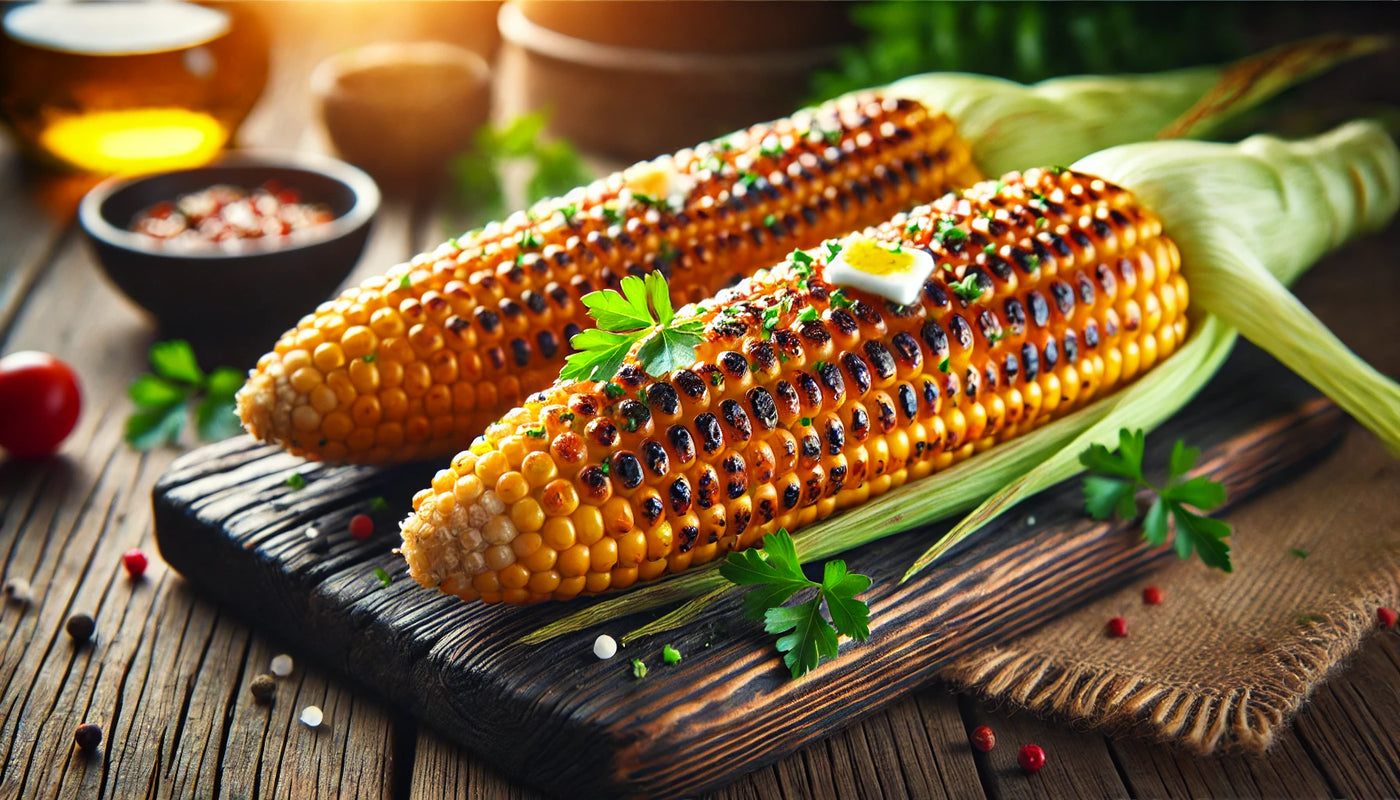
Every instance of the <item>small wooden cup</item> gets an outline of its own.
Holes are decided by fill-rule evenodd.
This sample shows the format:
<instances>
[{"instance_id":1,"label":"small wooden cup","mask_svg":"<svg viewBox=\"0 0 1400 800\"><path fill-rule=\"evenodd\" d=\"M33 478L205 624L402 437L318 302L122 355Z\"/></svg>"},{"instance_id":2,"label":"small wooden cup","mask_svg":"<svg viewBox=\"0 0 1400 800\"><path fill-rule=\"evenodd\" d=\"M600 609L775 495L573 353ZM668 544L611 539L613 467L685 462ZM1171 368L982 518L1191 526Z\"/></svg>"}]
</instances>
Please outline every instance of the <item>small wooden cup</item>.
<instances>
[{"instance_id":1,"label":"small wooden cup","mask_svg":"<svg viewBox=\"0 0 1400 800\"><path fill-rule=\"evenodd\" d=\"M365 169L382 182L392 185L441 178L447 159L469 147L474 132L488 120L491 96L490 69L482 57L469 50L442 42L411 42L374 45L339 54L323 61L312 74L311 84L326 131L339 156Z\"/></svg>"}]
</instances>

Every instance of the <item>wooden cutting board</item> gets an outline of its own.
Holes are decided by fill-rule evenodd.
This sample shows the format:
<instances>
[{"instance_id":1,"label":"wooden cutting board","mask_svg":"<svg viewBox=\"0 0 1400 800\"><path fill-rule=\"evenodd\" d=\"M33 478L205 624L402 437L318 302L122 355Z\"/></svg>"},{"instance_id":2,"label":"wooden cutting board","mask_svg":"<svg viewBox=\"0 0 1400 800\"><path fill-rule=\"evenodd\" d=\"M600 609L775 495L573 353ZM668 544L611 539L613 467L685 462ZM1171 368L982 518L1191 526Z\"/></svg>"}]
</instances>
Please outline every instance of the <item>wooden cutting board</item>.
<instances>
[{"instance_id":1,"label":"wooden cutting board","mask_svg":"<svg viewBox=\"0 0 1400 800\"><path fill-rule=\"evenodd\" d=\"M986 528L970 543L906 584L897 584L903 571L947 524L907 532L847 553L850 568L873 577L871 639L862 645L843 641L840 657L798 681L790 680L769 635L741 615L737 592L682 629L631 643L609 662L593 657L592 641L602 631L617 637L660 615L652 611L532 647L516 644L519 637L578 608L578 602L521 608L462 603L416 585L392 549L398 541L396 521L439 466L431 463L382 468L317 466L241 437L193 451L177 461L154 489L156 537L164 559L221 604L470 748L513 777L561 796L675 796L714 787L797 750L929 682L940 666L970 650L1012 638L1146 574L1171 551L1145 546L1132 524L1086 520L1077 478L1047 491ZM1206 449L1201 464L1228 486L1235 505L1307 467L1340 437L1343 415L1253 348L1243 345L1201 397L1149 439L1149 464L1162 465L1176 436ZM364 542L348 536L348 519L369 509L382 496L392 511L375 513L376 534ZM673 644L684 656L678 665L662 665L661 645ZM634 679L629 661L638 656L650 666L645 680ZM298 471L308 484L296 491L285 481ZM373 573L378 567L394 578L387 588ZM304 535L310 525L323 532L314 542Z\"/></svg>"}]
</instances>

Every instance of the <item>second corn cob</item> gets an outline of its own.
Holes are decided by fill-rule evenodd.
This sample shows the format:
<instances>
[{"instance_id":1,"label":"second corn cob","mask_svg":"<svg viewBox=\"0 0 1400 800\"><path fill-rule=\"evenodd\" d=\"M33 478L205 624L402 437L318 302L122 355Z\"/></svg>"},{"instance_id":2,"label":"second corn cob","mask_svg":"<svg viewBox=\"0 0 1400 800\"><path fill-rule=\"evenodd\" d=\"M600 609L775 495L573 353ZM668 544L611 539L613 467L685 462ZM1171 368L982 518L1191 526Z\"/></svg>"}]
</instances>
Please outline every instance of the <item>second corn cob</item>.
<instances>
[{"instance_id":1,"label":"second corn cob","mask_svg":"<svg viewBox=\"0 0 1400 800\"><path fill-rule=\"evenodd\" d=\"M592 324L579 298L592 290L617 286L621 277L658 270L667 277L676 300L698 300L799 248L884 220L899 211L980 178L950 119L913 101L864 93L634 167L453 242L347 291L302 320L263 357L239 396L239 412L250 432L310 458L371 463L450 455L502 413L557 377L573 335Z\"/></svg>"},{"instance_id":2,"label":"second corn cob","mask_svg":"<svg viewBox=\"0 0 1400 800\"><path fill-rule=\"evenodd\" d=\"M917 302L903 306L823 281L828 256L801 257L723 294L700 315L707 327L692 367L654 378L631 359L610 383L558 382L494 425L414 499L415 513L403 524L403 550L415 579L466 599L531 603L621 588L749 546L780 526L791 531L1054 419L1127 381L1170 353L1185 338L1187 291L1175 245L1161 234L1161 223L1126 192L1089 176L1054 170L1033 170L896 217L872 234L896 247L926 248L940 264Z\"/></svg>"}]
</instances>

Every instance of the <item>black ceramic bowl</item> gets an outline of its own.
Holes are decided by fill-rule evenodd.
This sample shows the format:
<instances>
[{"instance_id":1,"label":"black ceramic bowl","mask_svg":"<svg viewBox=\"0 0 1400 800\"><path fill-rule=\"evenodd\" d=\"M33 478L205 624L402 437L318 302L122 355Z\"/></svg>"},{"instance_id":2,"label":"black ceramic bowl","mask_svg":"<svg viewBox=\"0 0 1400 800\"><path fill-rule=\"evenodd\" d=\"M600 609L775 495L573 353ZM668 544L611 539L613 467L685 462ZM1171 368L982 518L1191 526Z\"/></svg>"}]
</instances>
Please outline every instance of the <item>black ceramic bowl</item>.
<instances>
[{"instance_id":1,"label":"black ceramic bowl","mask_svg":"<svg viewBox=\"0 0 1400 800\"><path fill-rule=\"evenodd\" d=\"M269 348L273 338L329 297L356 264L362 252L381 199L374 180L357 168L330 158L301 154L231 153L217 163L200 168L106 181L87 193L80 206L79 219L107 276L126 296L155 316L162 336L178 336L197 341L231 344L249 338L248 346ZM179 247L128 229L136 215L156 204L221 183L252 190L272 180L299 192L303 202L326 204L335 216L333 220L283 237L240 240L235 247Z\"/></svg>"}]
</instances>

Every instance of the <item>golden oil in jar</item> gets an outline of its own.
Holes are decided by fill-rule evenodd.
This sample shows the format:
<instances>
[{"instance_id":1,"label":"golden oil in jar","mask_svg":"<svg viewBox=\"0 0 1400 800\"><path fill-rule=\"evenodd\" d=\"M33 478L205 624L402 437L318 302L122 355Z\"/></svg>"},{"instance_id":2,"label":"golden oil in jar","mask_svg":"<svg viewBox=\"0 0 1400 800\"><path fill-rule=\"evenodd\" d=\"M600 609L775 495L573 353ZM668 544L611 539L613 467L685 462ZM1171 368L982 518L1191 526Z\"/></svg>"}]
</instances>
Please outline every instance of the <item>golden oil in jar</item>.
<instances>
[{"instance_id":1,"label":"golden oil in jar","mask_svg":"<svg viewBox=\"0 0 1400 800\"><path fill-rule=\"evenodd\" d=\"M42 159L88 173L129 174L197 166L213 159L224 148L261 93L267 74L267 42L255 20L231 7L215 8L167 0L154 2L41 2L15 8L3 17L4 38L0 48L0 112L27 150Z\"/></svg>"}]
</instances>

